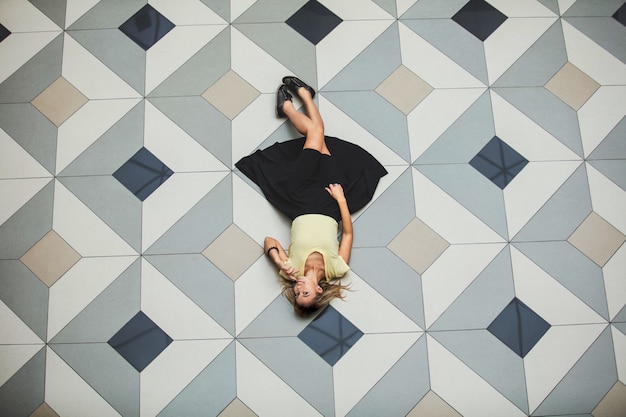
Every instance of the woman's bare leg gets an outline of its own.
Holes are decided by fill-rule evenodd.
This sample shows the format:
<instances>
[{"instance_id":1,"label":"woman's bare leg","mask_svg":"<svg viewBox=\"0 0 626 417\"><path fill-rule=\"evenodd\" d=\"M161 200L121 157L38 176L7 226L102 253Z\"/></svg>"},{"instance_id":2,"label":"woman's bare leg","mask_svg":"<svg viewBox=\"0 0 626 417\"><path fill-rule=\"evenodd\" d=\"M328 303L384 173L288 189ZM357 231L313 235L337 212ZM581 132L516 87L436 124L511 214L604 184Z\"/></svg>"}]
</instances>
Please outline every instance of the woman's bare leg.
<instances>
[{"instance_id":1,"label":"woman's bare leg","mask_svg":"<svg viewBox=\"0 0 626 417\"><path fill-rule=\"evenodd\" d=\"M326 145L324 135L324 125L323 120L315 103L312 98L310 93L304 88L299 88L298 93L304 104L306 114L299 112L295 107L292 102L288 101L284 102L283 110L298 132L305 135L305 140L304 149L308 148L317 150L323 154L331 155Z\"/></svg>"}]
</instances>

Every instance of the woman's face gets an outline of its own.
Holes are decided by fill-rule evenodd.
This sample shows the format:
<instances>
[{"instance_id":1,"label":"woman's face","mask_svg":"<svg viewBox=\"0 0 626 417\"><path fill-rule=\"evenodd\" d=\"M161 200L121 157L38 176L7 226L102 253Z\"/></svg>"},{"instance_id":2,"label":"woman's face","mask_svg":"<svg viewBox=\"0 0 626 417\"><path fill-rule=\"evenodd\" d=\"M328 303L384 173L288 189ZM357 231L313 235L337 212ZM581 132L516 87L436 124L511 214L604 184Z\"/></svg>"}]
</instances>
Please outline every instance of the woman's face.
<instances>
[{"instance_id":1,"label":"woman's face","mask_svg":"<svg viewBox=\"0 0 626 417\"><path fill-rule=\"evenodd\" d=\"M298 305L307 307L314 303L317 296L323 292L323 289L317 284L316 280L306 276L297 277L296 283L294 287L295 299Z\"/></svg>"}]
</instances>

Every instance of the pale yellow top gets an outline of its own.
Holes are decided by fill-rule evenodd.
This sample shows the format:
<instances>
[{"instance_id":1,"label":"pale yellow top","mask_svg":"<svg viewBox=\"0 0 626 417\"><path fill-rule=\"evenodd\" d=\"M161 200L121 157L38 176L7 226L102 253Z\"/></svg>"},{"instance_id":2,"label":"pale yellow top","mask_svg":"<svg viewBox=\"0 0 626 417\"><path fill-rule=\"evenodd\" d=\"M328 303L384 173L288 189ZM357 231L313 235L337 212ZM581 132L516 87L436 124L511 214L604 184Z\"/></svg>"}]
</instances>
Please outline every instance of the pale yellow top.
<instances>
[{"instance_id":1,"label":"pale yellow top","mask_svg":"<svg viewBox=\"0 0 626 417\"><path fill-rule=\"evenodd\" d=\"M325 275L327 281L341 277L351 269L344 260L338 253L339 246L338 237L338 223L331 217L319 214L308 214L299 216L292 222L290 243L288 251L288 262L303 275L306 260L311 253L318 252L322 254L325 266ZM284 275L281 270L281 275Z\"/></svg>"}]
</instances>

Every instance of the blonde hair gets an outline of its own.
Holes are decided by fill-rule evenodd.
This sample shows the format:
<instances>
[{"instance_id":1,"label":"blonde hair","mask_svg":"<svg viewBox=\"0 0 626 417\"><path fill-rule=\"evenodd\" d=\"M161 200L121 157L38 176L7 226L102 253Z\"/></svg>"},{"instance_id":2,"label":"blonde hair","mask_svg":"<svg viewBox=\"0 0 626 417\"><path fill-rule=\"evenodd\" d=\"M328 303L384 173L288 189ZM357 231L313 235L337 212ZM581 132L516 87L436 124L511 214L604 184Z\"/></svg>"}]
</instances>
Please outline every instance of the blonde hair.
<instances>
[{"instance_id":1,"label":"blonde hair","mask_svg":"<svg viewBox=\"0 0 626 417\"><path fill-rule=\"evenodd\" d=\"M292 305L296 314L301 317L307 317L316 311L328 305L333 299L338 298L342 300L345 298L343 291L345 290L350 291L349 285L342 285L339 280L331 281L321 280L318 285L322 288L323 292L317 295L312 304L308 306L299 305L296 301L295 290L294 292L295 282L292 280L281 277L282 294Z\"/></svg>"}]
</instances>

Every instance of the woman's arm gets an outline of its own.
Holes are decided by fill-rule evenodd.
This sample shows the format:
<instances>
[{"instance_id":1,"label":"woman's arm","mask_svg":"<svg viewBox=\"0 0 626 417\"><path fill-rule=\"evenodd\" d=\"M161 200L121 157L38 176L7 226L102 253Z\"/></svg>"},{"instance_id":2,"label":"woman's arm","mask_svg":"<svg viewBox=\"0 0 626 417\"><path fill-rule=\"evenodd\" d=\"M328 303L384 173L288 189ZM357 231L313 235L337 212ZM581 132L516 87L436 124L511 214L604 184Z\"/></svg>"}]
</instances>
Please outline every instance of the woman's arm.
<instances>
[{"instance_id":1,"label":"woman's arm","mask_svg":"<svg viewBox=\"0 0 626 417\"><path fill-rule=\"evenodd\" d=\"M339 184L332 184L325 188L337 202L340 211L342 226L342 235L339 247L339 254L348 265L350 259L353 240L353 228L352 221L346 199L345 198L342 186Z\"/></svg>"},{"instance_id":2,"label":"woman's arm","mask_svg":"<svg viewBox=\"0 0 626 417\"><path fill-rule=\"evenodd\" d=\"M284 249L278 240L268 236L264 240L264 251L267 256L273 261L278 268L286 274L289 278L294 279L297 277L298 271L286 262L288 257Z\"/></svg>"}]
</instances>

